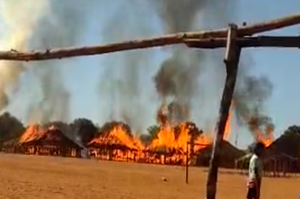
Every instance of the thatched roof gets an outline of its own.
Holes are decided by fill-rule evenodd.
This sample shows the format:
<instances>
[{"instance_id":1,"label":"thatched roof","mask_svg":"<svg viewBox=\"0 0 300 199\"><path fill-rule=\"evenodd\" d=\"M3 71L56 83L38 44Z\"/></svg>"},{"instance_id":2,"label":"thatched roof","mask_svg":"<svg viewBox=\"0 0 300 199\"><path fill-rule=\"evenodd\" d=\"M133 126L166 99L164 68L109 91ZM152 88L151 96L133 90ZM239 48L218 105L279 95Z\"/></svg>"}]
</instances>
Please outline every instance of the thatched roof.
<instances>
[{"instance_id":1,"label":"thatched roof","mask_svg":"<svg viewBox=\"0 0 300 199\"><path fill-rule=\"evenodd\" d=\"M44 135L45 131L43 127L39 125L30 125L23 134L19 140L20 144L28 143L39 139Z\"/></svg>"},{"instance_id":2,"label":"thatched roof","mask_svg":"<svg viewBox=\"0 0 300 199\"><path fill-rule=\"evenodd\" d=\"M234 168L235 164L235 160L245 155L247 153L246 152L235 147L230 143L229 142L224 140L221 144L220 159L220 167L233 168ZM209 145L209 146L199 150L195 153L198 154L197 159L197 165L208 166L212 151L212 145Z\"/></svg>"},{"instance_id":3,"label":"thatched roof","mask_svg":"<svg viewBox=\"0 0 300 199\"><path fill-rule=\"evenodd\" d=\"M174 147L169 147L164 145L160 145L160 146L151 147L146 150L153 153L164 154L172 155L175 154L184 154L184 153L183 149Z\"/></svg>"},{"instance_id":4,"label":"thatched roof","mask_svg":"<svg viewBox=\"0 0 300 199\"><path fill-rule=\"evenodd\" d=\"M104 136L100 136L96 138L95 138L87 144L87 147L105 148L121 149L125 150L132 149L130 150L135 150L135 148L131 147L128 146L128 145L118 138L114 136L110 135L102 135Z\"/></svg>"},{"instance_id":5,"label":"thatched roof","mask_svg":"<svg viewBox=\"0 0 300 199\"><path fill-rule=\"evenodd\" d=\"M282 159L287 160L299 162L299 158L296 158L283 153L278 153L280 154L276 154L272 156L267 157L264 161L265 162L277 160L284 160Z\"/></svg>"},{"instance_id":6,"label":"thatched roof","mask_svg":"<svg viewBox=\"0 0 300 199\"><path fill-rule=\"evenodd\" d=\"M286 135L284 134L274 141L266 150L266 155L269 156L273 156L277 154L285 154L293 158L299 158L300 144L300 136L296 134L292 134Z\"/></svg>"},{"instance_id":7,"label":"thatched roof","mask_svg":"<svg viewBox=\"0 0 300 199\"><path fill-rule=\"evenodd\" d=\"M61 130L53 126L43 131L33 130L35 131L26 131L22 137L21 136L20 143L23 145L29 145L33 144L44 145L66 146L67 146L80 149L82 148L76 143L66 136L65 136Z\"/></svg>"}]
</instances>

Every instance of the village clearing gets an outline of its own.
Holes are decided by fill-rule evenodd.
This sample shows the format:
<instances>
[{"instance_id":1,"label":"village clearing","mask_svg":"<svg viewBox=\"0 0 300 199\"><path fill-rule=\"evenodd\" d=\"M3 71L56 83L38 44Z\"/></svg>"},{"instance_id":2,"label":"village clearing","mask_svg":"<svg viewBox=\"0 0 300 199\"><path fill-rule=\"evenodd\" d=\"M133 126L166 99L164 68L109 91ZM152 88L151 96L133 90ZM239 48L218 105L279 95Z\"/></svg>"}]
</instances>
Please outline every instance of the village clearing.
<instances>
[{"instance_id":1,"label":"village clearing","mask_svg":"<svg viewBox=\"0 0 300 199\"><path fill-rule=\"evenodd\" d=\"M175 199L179 198L190 199L199 199L205 197L205 185L207 172L207 168L190 168L190 184L185 184L185 168L180 166L157 165L119 162L103 161L72 158L66 158L43 156L33 156L10 154L0 154L0 179L1 183L0 190L0 199L34 199L53 198L58 199L62 198L83 199L95 198L100 199L118 199L122 198L131 199ZM262 199L285 198L298 198L300 194L299 186L300 182L300 177L291 177L289 178L266 178L263 180L262 193ZM226 199L245 198L246 190L245 181L245 177L232 170L221 170L218 186L218 198Z\"/></svg>"}]
</instances>

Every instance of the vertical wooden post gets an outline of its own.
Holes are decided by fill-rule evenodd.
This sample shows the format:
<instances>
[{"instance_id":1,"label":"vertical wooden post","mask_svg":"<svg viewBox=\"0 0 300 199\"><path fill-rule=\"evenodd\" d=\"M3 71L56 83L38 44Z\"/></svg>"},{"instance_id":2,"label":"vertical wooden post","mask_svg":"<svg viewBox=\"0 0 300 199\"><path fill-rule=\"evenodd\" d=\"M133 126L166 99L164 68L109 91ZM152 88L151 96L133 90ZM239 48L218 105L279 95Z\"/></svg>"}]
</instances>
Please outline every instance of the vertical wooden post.
<instances>
[{"instance_id":1,"label":"vertical wooden post","mask_svg":"<svg viewBox=\"0 0 300 199\"><path fill-rule=\"evenodd\" d=\"M215 128L215 132L213 144L213 148L210 161L210 166L207 179L206 192L206 199L215 199L217 190L218 169L219 163L219 152L221 148L225 127L228 117L229 110L230 108L235 86L237 76L238 64L241 51L240 47L236 45L235 39L237 35L237 26L234 24L229 24L226 51L225 58L224 63L225 61L227 75L226 76L225 84L221 101L220 105L218 121Z\"/></svg>"},{"instance_id":2,"label":"vertical wooden post","mask_svg":"<svg viewBox=\"0 0 300 199\"><path fill-rule=\"evenodd\" d=\"M186 180L185 181L187 185L188 183L189 179L189 175L188 177L189 174L189 170L188 172L189 168L189 143L190 145L189 141L187 141L186 152Z\"/></svg>"}]
</instances>

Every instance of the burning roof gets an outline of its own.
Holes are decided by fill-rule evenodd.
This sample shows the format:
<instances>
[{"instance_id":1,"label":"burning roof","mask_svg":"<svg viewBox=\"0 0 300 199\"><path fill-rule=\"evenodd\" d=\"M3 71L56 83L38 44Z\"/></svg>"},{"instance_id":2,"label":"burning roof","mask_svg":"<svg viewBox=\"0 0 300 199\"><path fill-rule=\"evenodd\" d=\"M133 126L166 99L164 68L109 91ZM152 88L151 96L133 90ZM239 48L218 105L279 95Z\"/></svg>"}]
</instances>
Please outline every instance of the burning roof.
<instances>
[{"instance_id":1,"label":"burning roof","mask_svg":"<svg viewBox=\"0 0 300 199\"><path fill-rule=\"evenodd\" d=\"M291 157L295 158L299 158L300 144L300 135L291 133L293 134L283 134L270 145L267 148L267 155L270 156L277 154L285 154Z\"/></svg>"},{"instance_id":2,"label":"burning roof","mask_svg":"<svg viewBox=\"0 0 300 199\"><path fill-rule=\"evenodd\" d=\"M33 125L31 125L29 126L21 137L19 141L21 145L22 144L27 143L33 141L38 140L44 135L45 131L45 129L41 126L37 124Z\"/></svg>"},{"instance_id":3,"label":"burning roof","mask_svg":"<svg viewBox=\"0 0 300 199\"><path fill-rule=\"evenodd\" d=\"M125 148L133 150L140 150L144 149L144 147L139 140L134 138L134 137L129 135L123 125L119 123L116 123L112 130L107 132L102 132L99 136L95 138L86 145L89 147L104 147L121 148ZM112 128L107 128L110 129Z\"/></svg>"},{"instance_id":4,"label":"burning roof","mask_svg":"<svg viewBox=\"0 0 300 199\"><path fill-rule=\"evenodd\" d=\"M46 144L62 146L71 146L77 148L82 148L62 133L62 131L58 128L54 126L50 126L49 128L45 128L39 125L30 125L25 132L21 137L19 141L20 144L22 145L34 143Z\"/></svg>"}]
</instances>

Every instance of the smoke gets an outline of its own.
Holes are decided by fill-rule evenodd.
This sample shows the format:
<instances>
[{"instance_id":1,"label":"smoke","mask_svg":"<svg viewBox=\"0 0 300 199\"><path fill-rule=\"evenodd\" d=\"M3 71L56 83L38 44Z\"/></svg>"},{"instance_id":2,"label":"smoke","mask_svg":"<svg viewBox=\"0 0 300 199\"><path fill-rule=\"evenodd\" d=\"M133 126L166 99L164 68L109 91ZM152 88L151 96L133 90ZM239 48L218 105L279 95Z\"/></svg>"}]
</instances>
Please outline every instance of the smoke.
<instances>
[{"instance_id":1,"label":"smoke","mask_svg":"<svg viewBox=\"0 0 300 199\"><path fill-rule=\"evenodd\" d=\"M149 50L138 50L140 51L128 52L123 52L120 54L109 55L105 57L105 71L100 75L99 88L99 94L102 106L101 111L102 122L114 120L121 121L129 125L134 131L139 133L145 130L149 125L149 121L154 118L154 110L152 114L151 111L150 104L152 103L149 86L151 82L147 82L147 76L151 76L151 73L154 73L155 68L149 64L153 55L153 51ZM139 37L148 37L153 33L153 29L151 26L151 19L148 7L146 1L139 1L131 1L129 5L127 1L119 1L116 12L113 12L107 20L102 34L104 42L111 42L132 39Z\"/></svg>"},{"instance_id":2,"label":"smoke","mask_svg":"<svg viewBox=\"0 0 300 199\"><path fill-rule=\"evenodd\" d=\"M241 68L233 98L233 102L234 108L236 114L237 120L240 124L244 125L246 124L248 128L253 135L256 140L258 136L256 132L263 132L264 129L267 134L271 134L275 127L273 123L271 118L264 113L265 109L265 103L271 95L273 88L272 84L266 76L259 77L251 76L245 69Z\"/></svg>"},{"instance_id":3,"label":"smoke","mask_svg":"<svg viewBox=\"0 0 300 199\"><path fill-rule=\"evenodd\" d=\"M191 109L192 102L196 99L200 101L206 98L212 98L211 95L199 92L199 79L203 78L204 68L208 64L202 61L205 56L204 52L190 53L185 49L173 48L171 57L162 64L154 79L157 91L162 99L162 104L166 103L168 97L176 102L177 107L180 106L182 109L177 108L177 114L178 121L185 121L189 119L191 111L179 111L187 108ZM239 124L246 124L251 132L256 132L263 129L269 131L275 128L271 118L264 114L264 108L266 100L271 96L273 87L270 81L265 77L257 77L251 75L251 66L242 62L238 76L238 80L234 96L234 107ZM230 19L234 12L231 11L225 6L220 10L220 1L207 1L191 0L183 1L179 0L165 1L158 1L154 1L163 22L166 33L170 33L188 31L192 31L200 28L195 25L200 23L196 20L198 15L201 15L202 20L207 21L201 24L205 26L208 23L215 23L219 25L225 25L224 20ZM212 69L217 75L211 78L224 79L224 72L220 67L220 62L217 68ZM217 59L222 60L221 54L216 53L212 55ZM206 89L212 89L212 84L208 85L206 81ZM210 14L210 10L215 10L214 18ZM223 86L223 82L214 82L220 85L221 89ZM208 65L214 65L212 60Z\"/></svg>"},{"instance_id":4,"label":"smoke","mask_svg":"<svg viewBox=\"0 0 300 199\"><path fill-rule=\"evenodd\" d=\"M92 7L96 1L90 1L88 4L81 1L66 0L62 1L56 0L29 0L25 1L13 0L1 0L1 17L5 26L5 36L0 39L1 48L21 50L32 49L48 49L60 47L67 47L76 45L80 37L84 30L85 18L89 12L89 7ZM0 109L7 107L10 102L7 93L7 89L18 86L20 75L23 71L34 79L36 84L31 86L38 89L29 91L35 93L31 104L28 108L26 119L30 122L47 122L51 120L69 120L70 93L66 88L62 74L64 65L70 64L70 61L63 61L48 61L29 63L25 66L20 62L0 62L0 77L1 81L0 94Z\"/></svg>"},{"instance_id":5,"label":"smoke","mask_svg":"<svg viewBox=\"0 0 300 199\"><path fill-rule=\"evenodd\" d=\"M27 43L28 39L32 36L32 30L35 28L38 21L44 10L47 9L47 2L42 0L40 1L35 1L35 6L31 6L33 2L13 0L0 0L0 15L4 26L1 32L0 45L3 50L14 49L23 50L27 47ZM0 64L0 111L6 108L10 103L9 98L7 93L7 89L13 89L18 87L18 82L20 74L25 70L24 66L21 62L1 61Z\"/></svg>"},{"instance_id":6,"label":"smoke","mask_svg":"<svg viewBox=\"0 0 300 199\"><path fill-rule=\"evenodd\" d=\"M32 31L33 33L29 43L30 48L35 49L47 49L74 46L78 45L78 41L85 30L85 17L87 16L89 9L94 3L93 1L86 3L70 0L59 1L57 0L45 1L48 2L47 12L43 12L38 24ZM37 82L40 100L38 102L31 105L28 110L28 118L30 122L39 122L43 123L55 120L68 121L70 112L70 94L66 87L63 75L64 66L71 65L73 60L69 61L61 60L56 61L47 61L31 64L32 67L30 72L34 77Z\"/></svg>"},{"instance_id":7,"label":"smoke","mask_svg":"<svg viewBox=\"0 0 300 199\"><path fill-rule=\"evenodd\" d=\"M201 66L199 63L203 54L198 52L190 52L185 49L177 48L173 48L170 57L164 61L155 76L154 79L156 89L162 101L163 106L168 106L169 103L177 106L176 109L171 109L168 114L172 123L176 124L177 122L186 121L190 119L189 111L181 111L185 109L190 110L191 102L197 92L198 77L199 77ZM205 1L194 0L182 1L178 0L172 1L161 1L155 0L153 2L163 24L164 29L166 33L171 33L187 31L191 31L194 27L194 23L197 17L197 13L204 9L206 4Z\"/></svg>"}]
</instances>

